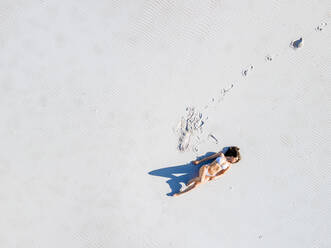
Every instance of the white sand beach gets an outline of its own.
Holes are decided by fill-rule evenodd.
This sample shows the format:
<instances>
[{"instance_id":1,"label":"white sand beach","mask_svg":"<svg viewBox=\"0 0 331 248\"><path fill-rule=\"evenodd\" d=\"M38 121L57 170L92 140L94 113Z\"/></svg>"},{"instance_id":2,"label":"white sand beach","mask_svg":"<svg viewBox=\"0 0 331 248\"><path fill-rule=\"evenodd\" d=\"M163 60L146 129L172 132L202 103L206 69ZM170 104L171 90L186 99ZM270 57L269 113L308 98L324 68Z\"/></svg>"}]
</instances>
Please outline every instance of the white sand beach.
<instances>
[{"instance_id":1,"label":"white sand beach","mask_svg":"<svg viewBox=\"0 0 331 248\"><path fill-rule=\"evenodd\" d=\"M330 162L331 2L326 0L278 1L232 1L228 0L186 1L39 1L1 0L0 5L0 186L0 247L7 248L64 248L188 247L192 248L211 247L256 247L331 248L331 173ZM217 152L228 146L239 146L243 159L220 178L178 197L171 197L198 169L189 162L209 152ZM191 126L188 133L185 125Z\"/></svg>"}]
</instances>

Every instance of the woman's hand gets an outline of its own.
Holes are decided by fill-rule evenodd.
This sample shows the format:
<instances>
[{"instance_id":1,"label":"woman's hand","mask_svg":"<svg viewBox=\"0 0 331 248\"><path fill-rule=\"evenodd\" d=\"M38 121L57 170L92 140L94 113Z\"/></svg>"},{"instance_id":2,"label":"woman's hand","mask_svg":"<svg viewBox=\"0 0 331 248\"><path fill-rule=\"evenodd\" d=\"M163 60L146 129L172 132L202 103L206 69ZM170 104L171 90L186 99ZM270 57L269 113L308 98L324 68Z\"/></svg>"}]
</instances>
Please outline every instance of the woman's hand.
<instances>
[{"instance_id":1,"label":"woman's hand","mask_svg":"<svg viewBox=\"0 0 331 248\"><path fill-rule=\"evenodd\" d=\"M194 166L195 165L197 165L201 162L197 160L195 161L193 161Z\"/></svg>"}]
</instances>

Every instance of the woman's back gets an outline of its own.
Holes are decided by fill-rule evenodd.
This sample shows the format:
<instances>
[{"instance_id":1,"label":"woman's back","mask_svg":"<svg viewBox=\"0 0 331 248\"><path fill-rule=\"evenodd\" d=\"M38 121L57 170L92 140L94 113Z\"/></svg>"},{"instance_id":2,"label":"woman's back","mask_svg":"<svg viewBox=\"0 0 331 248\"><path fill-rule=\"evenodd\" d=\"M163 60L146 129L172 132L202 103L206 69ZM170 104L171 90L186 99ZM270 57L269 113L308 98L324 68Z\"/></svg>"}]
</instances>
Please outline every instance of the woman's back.
<instances>
[{"instance_id":1,"label":"woman's back","mask_svg":"<svg viewBox=\"0 0 331 248\"><path fill-rule=\"evenodd\" d=\"M223 170L224 170L229 167L229 164L226 159L224 155L216 158L208 167L209 167L208 170L210 174L215 174L220 171Z\"/></svg>"}]
</instances>

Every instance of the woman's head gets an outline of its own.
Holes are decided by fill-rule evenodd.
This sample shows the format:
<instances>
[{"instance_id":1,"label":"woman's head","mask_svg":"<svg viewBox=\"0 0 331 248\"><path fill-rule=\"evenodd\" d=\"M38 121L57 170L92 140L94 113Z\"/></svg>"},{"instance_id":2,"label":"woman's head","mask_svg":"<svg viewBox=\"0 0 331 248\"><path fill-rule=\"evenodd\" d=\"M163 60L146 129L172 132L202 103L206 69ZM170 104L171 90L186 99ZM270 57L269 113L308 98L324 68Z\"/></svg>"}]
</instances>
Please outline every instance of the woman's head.
<instances>
[{"instance_id":1,"label":"woman's head","mask_svg":"<svg viewBox=\"0 0 331 248\"><path fill-rule=\"evenodd\" d=\"M234 146L231 147L230 146L224 154L227 158L228 161L233 164L234 163L236 163L240 161L241 160L241 156L239 151L240 149L238 147Z\"/></svg>"}]
</instances>

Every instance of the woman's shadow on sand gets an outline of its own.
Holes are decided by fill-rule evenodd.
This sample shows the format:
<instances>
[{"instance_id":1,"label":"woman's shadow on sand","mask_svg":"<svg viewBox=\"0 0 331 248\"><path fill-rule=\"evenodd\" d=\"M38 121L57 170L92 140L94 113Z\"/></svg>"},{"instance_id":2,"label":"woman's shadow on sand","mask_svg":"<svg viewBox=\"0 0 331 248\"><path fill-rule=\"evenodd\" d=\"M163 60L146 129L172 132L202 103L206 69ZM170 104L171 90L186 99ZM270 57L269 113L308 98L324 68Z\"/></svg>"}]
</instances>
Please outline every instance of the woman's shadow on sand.
<instances>
[{"instance_id":1,"label":"woman's shadow on sand","mask_svg":"<svg viewBox=\"0 0 331 248\"><path fill-rule=\"evenodd\" d=\"M159 176L169 178L171 178L167 181L172 191L166 195L171 196L180 191L181 187L182 187L181 182L185 184L191 179L198 176L199 174L199 170L202 166L211 162L213 160L208 160L198 165L194 165L193 162L188 163L183 165L162 168L157 170L150 171L148 174L155 176ZM213 152L207 152L206 154L197 158L199 160L212 155L216 153ZM176 174L181 174L179 175L174 175Z\"/></svg>"}]
</instances>

